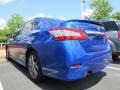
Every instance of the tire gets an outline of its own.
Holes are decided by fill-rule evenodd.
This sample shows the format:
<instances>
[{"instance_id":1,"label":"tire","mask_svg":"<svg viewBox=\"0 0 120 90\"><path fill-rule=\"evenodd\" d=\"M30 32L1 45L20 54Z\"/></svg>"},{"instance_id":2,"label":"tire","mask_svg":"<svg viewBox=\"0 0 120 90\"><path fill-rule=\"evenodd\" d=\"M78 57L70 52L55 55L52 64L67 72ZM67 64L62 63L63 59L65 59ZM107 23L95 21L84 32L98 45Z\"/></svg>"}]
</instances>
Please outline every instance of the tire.
<instances>
[{"instance_id":1,"label":"tire","mask_svg":"<svg viewBox=\"0 0 120 90\"><path fill-rule=\"evenodd\" d=\"M44 78L42 73L40 61L38 57L36 52L33 51L29 53L27 59L27 68L30 78L33 82L38 83L42 81L43 81Z\"/></svg>"},{"instance_id":2,"label":"tire","mask_svg":"<svg viewBox=\"0 0 120 90\"><path fill-rule=\"evenodd\" d=\"M118 60L118 56L116 55L112 55L112 57L113 61L117 61Z\"/></svg>"},{"instance_id":3,"label":"tire","mask_svg":"<svg viewBox=\"0 0 120 90\"><path fill-rule=\"evenodd\" d=\"M9 56L9 51L6 47L6 58L9 62L11 60Z\"/></svg>"}]
</instances>

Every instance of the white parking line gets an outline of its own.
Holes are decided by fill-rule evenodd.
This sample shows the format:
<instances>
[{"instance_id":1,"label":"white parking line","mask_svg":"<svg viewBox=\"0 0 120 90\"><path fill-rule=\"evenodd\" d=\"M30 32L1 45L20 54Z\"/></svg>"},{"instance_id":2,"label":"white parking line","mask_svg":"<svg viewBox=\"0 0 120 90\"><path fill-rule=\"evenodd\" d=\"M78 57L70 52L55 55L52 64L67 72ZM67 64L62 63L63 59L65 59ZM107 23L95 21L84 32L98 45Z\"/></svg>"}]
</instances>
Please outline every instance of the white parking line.
<instances>
[{"instance_id":1,"label":"white parking line","mask_svg":"<svg viewBox=\"0 0 120 90\"><path fill-rule=\"evenodd\" d=\"M108 66L107 68L120 71L120 69L118 68Z\"/></svg>"},{"instance_id":2,"label":"white parking line","mask_svg":"<svg viewBox=\"0 0 120 90\"><path fill-rule=\"evenodd\" d=\"M0 90L3 90L3 87L1 81L0 84Z\"/></svg>"}]
</instances>

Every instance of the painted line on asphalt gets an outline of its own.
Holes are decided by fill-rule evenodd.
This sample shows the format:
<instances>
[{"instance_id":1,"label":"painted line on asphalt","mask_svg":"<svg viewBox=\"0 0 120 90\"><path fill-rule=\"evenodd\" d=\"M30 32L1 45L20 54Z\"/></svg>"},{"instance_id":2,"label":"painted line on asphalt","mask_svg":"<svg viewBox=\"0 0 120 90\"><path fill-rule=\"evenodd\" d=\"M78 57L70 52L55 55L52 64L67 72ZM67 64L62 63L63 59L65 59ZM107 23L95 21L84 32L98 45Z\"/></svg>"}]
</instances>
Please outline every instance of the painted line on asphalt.
<instances>
[{"instance_id":1,"label":"painted line on asphalt","mask_svg":"<svg viewBox=\"0 0 120 90\"><path fill-rule=\"evenodd\" d=\"M1 81L0 84L0 90L3 90L3 87Z\"/></svg>"},{"instance_id":2,"label":"painted line on asphalt","mask_svg":"<svg viewBox=\"0 0 120 90\"><path fill-rule=\"evenodd\" d=\"M120 71L120 69L118 68L108 66L107 68Z\"/></svg>"}]
</instances>

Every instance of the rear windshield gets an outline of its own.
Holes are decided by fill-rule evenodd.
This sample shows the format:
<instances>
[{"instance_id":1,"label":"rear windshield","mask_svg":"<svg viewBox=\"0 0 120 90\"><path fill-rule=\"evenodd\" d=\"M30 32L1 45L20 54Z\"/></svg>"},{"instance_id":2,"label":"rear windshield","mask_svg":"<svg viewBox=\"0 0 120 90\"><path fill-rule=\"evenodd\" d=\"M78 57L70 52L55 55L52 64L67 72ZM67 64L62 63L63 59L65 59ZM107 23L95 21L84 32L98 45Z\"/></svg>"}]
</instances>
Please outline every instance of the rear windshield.
<instances>
[{"instance_id":1,"label":"rear windshield","mask_svg":"<svg viewBox=\"0 0 120 90\"><path fill-rule=\"evenodd\" d=\"M119 28L115 22L114 21L111 21L107 22L103 22L104 26L107 32L108 31L114 31L119 30Z\"/></svg>"},{"instance_id":2,"label":"rear windshield","mask_svg":"<svg viewBox=\"0 0 120 90\"><path fill-rule=\"evenodd\" d=\"M62 22L61 27L67 27L72 28L70 27L75 28L80 28L84 30L90 30L101 31L105 31L104 27L102 26L90 23L82 22L77 21L71 22L72 21L68 21L63 23Z\"/></svg>"}]
</instances>

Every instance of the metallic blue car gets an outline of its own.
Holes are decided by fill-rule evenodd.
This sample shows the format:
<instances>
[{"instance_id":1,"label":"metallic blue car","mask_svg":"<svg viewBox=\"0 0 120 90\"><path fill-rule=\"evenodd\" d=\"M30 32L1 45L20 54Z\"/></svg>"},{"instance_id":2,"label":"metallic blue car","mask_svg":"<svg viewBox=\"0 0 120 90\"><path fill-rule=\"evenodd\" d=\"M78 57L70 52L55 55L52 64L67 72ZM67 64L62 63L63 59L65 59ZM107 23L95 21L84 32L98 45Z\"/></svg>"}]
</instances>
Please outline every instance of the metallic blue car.
<instances>
[{"instance_id":1,"label":"metallic blue car","mask_svg":"<svg viewBox=\"0 0 120 90\"><path fill-rule=\"evenodd\" d=\"M42 80L43 80L43 76L46 76L62 80L69 81L75 80L86 77L89 73L94 73L99 72L107 66L111 60L111 50L109 44L108 44L106 35L105 35L103 26L98 23L94 21L84 20L67 20L65 21L47 18L36 18L32 20L27 22L26 22L18 28L18 30L12 35L8 35L9 38L7 42L6 51L6 57L9 61L10 58L17 62L18 63L26 67L30 76L30 77L34 82L38 82Z\"/></svg>"}]
</instances>

